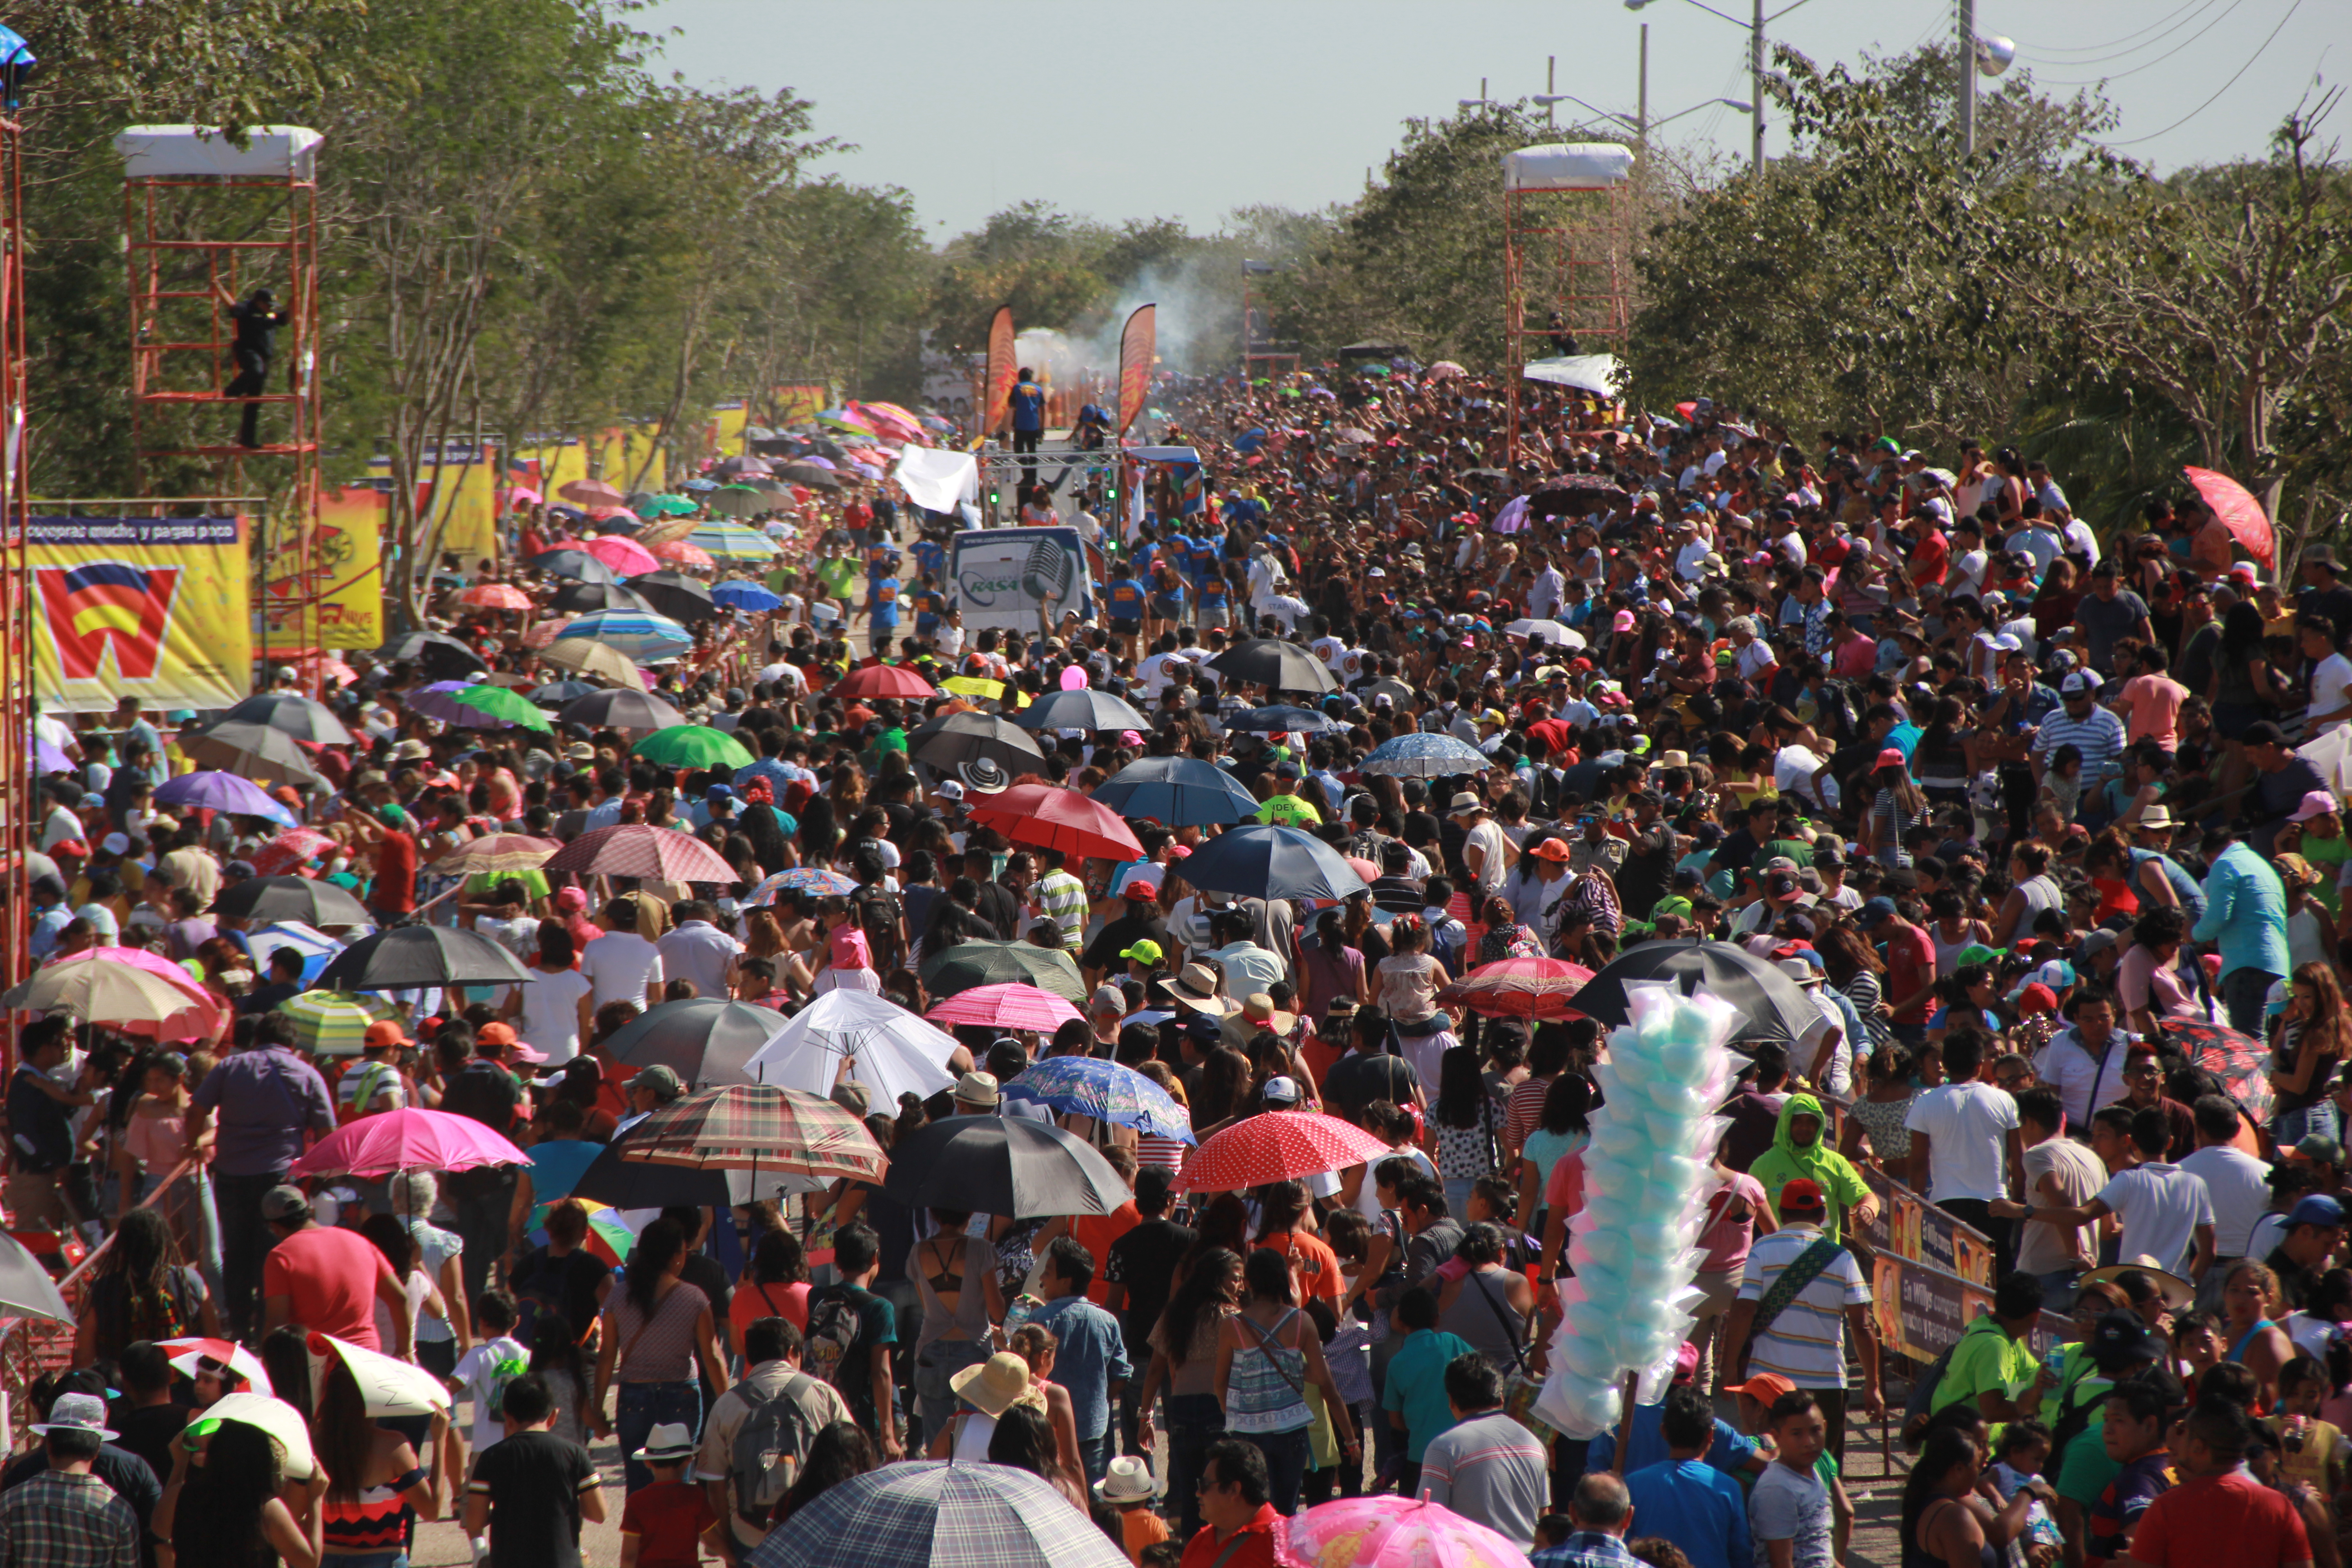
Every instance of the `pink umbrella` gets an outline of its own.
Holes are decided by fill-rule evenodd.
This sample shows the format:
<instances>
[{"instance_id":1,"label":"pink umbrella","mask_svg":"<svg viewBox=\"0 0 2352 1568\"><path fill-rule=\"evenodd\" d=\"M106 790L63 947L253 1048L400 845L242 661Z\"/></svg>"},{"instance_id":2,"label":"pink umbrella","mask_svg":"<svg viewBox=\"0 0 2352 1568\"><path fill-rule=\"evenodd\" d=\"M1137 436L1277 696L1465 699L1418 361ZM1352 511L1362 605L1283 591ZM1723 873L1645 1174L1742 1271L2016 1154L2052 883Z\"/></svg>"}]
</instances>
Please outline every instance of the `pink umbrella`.
<instances>
[{"instance_id":1,"label":"pink umbrella","mask_svg":"<svg viewBox=\"0 0 2352 1568\"><path fill-rule=\"evenodd\" d=\"M559 488L557 494L583 507L598 506L618 507L625 499L621 491L602 480L583 479L569 482Z\"/></svg>"},{"instance_id":2,"label":"pink umbrella","mask_svg":"<svg viewBox=\"0 0 2352 1568\"><path fill-rule=\"evenodd\" d=\"M505 492L505 504L509 507L542 504L543 497L538 490L525 487L516 487Z\"/></svg>"},{"instance_id":3,"label":"pink umbrella","mask_svg":"<svg viewBox=\"0 0 2352 1568\"><path fill-rule=\"evenodd\" d=\"M659 560L688 567L705 570L715 570L716 561L709 552L683 539L670 539L652 545L649 552Z\"/></svg>"},{"instance_id":4,"label":"pink umbrella","mask_svg":"<svg viewBox=\"0 0 2352 1568\"><path fill-rule=\"evenodd\" d=\"M500 1134L469 1117L420 1108L405 1108L353 1121L317 1144L290 1168L291 1175L320 1177L347 1174L372 1177L405 1170L455 1171L489 1165L527 1163L530 1156Z\"/></svg>"},{"instance_id":5,"label":"pink umbrella","mask_svg":"<svg viewBox=\"0 0 2352 1568\"><path fill-rule=\"evenodd\" d=\"M991 1026L1001 1029L1052 1031L1066 1021L1082 1020L1083 1015L1069 1001L1024 983L1003 983L963 991L935 1006L927 1016L935 1022Z\"/></svg>"},{"instance_id":6,"label":"pink umbrella","mask_svg":"<svg viewBox=\"0 0 2352 1568\"><path fill-rule=\"evenodd\" d=\"M1524 1568L1528 1557L1511 1540L1439 1504L1394 1496L1344 1499L1309 1508L1275 1525L1283 1560L1297 1568Z\"/></svg>"},{"instance_id":7,"label":"pink umbrella","mask_svg":"<svg viewBox=\"0 0 2352 1568\"><path fill-rule=\"evenodd\" d=\"M579 546L583 551L625 576L657 571L661 563L635 541L618 535L608 535L589 540Z\"/></svg>"},{"instance_id":8,"label":"pink umbrella","mask_svg":"<svg viewBox=\"0 0 2352 1568\"><path fill-rule=\"evenodd\" d=\"M594 829L566 845L541 867L543 873L578 872L680 881L732 882L737 873L716 851L688 834L645 824L631 824Z\"/></svg>"},{"instance_id":9,"label":"pink umbrella","mask_svg":"<svg viewBox=\"0 0 2352 1568\"><path fill-rule=\"evenodd\" d=\"M93 1018L123 1033L148 1039L173 1040L194 1037L209 1038L217 1031L223 1016L219 1004L184 966L149 950L121 947L99 947L47 963L36 973L36 981L66 981L74 966L102 966L116 964L145 971L185 998L188 1005L163 1017L131 1014L120 1018Z\"/></svg>"},{"instance_id":10,"label":"pink umbrella","mask_svg":"<svg viewBox=\"0 0 2352 1568\"><path fill-rule=\"evenodd\" d=\"M337 840L310 829L298 828L281 832L248 857L259 875L315 874L303 872L304 864L322 852L335 847Z\"/></svg>"},{"instance_id":11,"label":"pink umbrella","mask_svg":"<svg viewBox=\"0 0 2352 1568\"><path fill-rule=\"evenodd\" d=\"M2266 567L2275 565L2275 529L2257 500L2235 480L2223 474L2195 467L2184 467L2183 472L2202 499L2211 508L2235 539Z\"/></svg>"},{"instance_id":12,"label":"pink umbrella","mask_svg":"<svg viewBox=\"0 0 2352 1568\"><path fill-rule=\"evenodd\" d=\"M588 508L588 516L592 521L603 521L616 518L625 519L632 523L640 523L644 521L636 513L624 507Z\"/></svg>"}]
</instances>

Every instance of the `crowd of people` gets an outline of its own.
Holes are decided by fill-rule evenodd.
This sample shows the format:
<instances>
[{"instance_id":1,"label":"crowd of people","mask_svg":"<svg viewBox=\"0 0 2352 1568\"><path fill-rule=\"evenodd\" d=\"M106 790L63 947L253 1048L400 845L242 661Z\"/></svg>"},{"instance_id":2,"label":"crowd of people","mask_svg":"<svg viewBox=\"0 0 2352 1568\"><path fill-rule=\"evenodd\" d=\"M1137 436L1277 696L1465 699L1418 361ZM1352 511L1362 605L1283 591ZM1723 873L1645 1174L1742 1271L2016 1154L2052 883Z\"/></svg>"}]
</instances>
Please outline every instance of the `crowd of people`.
<instances>
[{"instance_id":1,"label":"crowd of people","mask_svg":"<svg viewBox=\"0 0 2352 1568\"><path fill-rule=\"evenodd\" d=\"M456 1515L491 1563L562 1562L607 1504L586 1444L619 1440L625 1563L736 1563L829 1487L927 1455L1028 1469L1141 1564L1256 1568L1297 1510L1369 1492L1433 1500L1548 1563L1805 1568L1848 1560L1848 1417L1892 1418L1916 1450L1899 1521L1905 1563L2336 1563L2352 1402L2352 1280L2342 1250L2352 1047L2336 921L2352 858L2334 777L2295 750L2352 720L2352 596L2326 544L2262 562L2193 494L2156 498L2129 528L2093 528L2042 464L1964 444L1947 466L1889 437L1792 434L1699 398L1667 419L1552 388L1530 393L1514 452L1492 382L1387 363L1262 384L1169 384L1166 441L1199 461L1134 496L1018 497L1076 525L1098 555L1100 620L965 631L944 575L953 530L880 481L787 499L771 612L713 614L651 694L743 743L749 765L673 768L635 755L627 724L457 728L410 707L439 656L357 657L325 700L355 739L306 747L322 784L272 792L316 841L263 818L158 810L152 792L199 747L200 716L58 715L26 921L40 959L133 946L181 963L218 1005L208 1037L152 1040L51 1016L19 1031L6 1200L17 1232L100 1241L68 1370L37 1389L44 1445L0 1483L0 1562L397 1564L415 1519ZM1051 1115L1003 1090L1042 1057L1108 1058L1184 1107L1192 1141L1080 1121L1130 1194L1108 1216L912 1211L875 1181L755 1205L619 1215L570 1195L603 1145L691 1088L667 1068L626 1071L604 1042L652 1008L719 996L787 1014L845 987L923 1013L939 955L972 941L1041 948L1086 1015L1048 1032L957 1028L951 1090L881 1104L855 1079L833 1092L887 1150L941 1117ZM1555 958L1597 972L1643 944L1722 942L1772 979L1770 1009L1745 1018L1694 1281L1705 1302L1665 1395L1589 1442L1553 1432L1538 1413L1611 1046L1572 999L1522 1019L1467 1005L1456 984L1499 960ZM1324 906L1191 887L1184 866L1221 826L1131 819L1141 858L1120 864L1027 847L971 815L1011 784L1093 792L1139 760L1195 758L1347 859L1365 889ZM310 1049L294 1019L309 954L222 910L265 865L347 889L376 924L456 922L509 948L530 983L394 991L355 1059ZM1936 1365L1883 1368L1869 1242L1898 1183L1982 1237L1990 1304ZM410 1105L472 1116L524 1146L528 1166L365 1182L289 1182L291 1163L337 1125ZM474 838L642 825L700 837L739 874L728 884L432 869ZM434 628L524 690L543 677L527 631L560 583L530 564L567 526L534 510L526 552L448 584ZM1189 1190L1192 1148L1251 1116L1339 1116L1391 1152L1242 1193ZM1015 713L1080 678L1149 720L1133 730L1041 733L1042 766L931 766L908 736L945 713ZM471 1421L370 1420L304 1351L310 1331L416 1362L471 1405ZM311 1428L317 1475L205 1408L254 1384L236 1363L160 1348L192 1334L245 1342ZM1475 751L1434 778L1364 766L1376 747L1420 732ZM1225 656L1265 637L1295 644L1307 675L1245 681ZM886 663L922 677L929 699L845 696L842 682ZM508 583L531 612L467 599Z\"/></svg>"}]
</instances>

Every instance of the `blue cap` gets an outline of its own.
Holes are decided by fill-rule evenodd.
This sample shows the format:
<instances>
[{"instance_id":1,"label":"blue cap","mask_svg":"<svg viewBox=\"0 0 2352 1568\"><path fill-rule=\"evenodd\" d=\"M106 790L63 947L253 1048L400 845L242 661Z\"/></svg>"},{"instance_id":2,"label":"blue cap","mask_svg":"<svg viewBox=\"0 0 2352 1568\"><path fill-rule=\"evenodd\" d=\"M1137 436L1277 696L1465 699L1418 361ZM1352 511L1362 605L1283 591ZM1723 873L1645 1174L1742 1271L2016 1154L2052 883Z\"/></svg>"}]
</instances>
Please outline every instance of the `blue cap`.
<instances>
[{"instance_id":1,"label":"blue cap","mask_svg":"<svg viewBox=\"0 0 2352 1568\"><path fill-rule=\"evenodd\" d=\"M1874 897L1863 905L1857 916L1857 923L1866 931L1896 913L1894 900L1884 897Z\"/></svg>"},{"instance_id":2,"label":"blue cap","mask_svg":"<svg viewBox=\"0 0 2352 1568\"><path fill-rule=\"evenodd\" d=\"M1203 1014L1195 1014L1185 1024L1187 1037L1198 1043L1211 1043L1223 1037L1220 1020Z\"/></svg>"},{"instance_id":3,"label":"blue cap","mask_svg":"<svg viewBox=\"0 0 2352 1568\"><path fill-rule=\"evenodd\" d=\"M724 800L735 799L735 793L730 785L723 784L710 785L707 790L705 797L706 801L713 804Z\"/></svg>"},{"instance_id":4,"label":"blue cap","mask_svg":"<svg viewBox=\"0 0 2352 1568\"><path fill-rule=\"evenodd\" d=\"M2290 1227L2307 1225L2334 1228L2344 1225L2344 1211L2337 1200L2324 1194L2313 1194L2301 1198L2287 1214L2285 1223Z\"/></svg>"}]
</instances>

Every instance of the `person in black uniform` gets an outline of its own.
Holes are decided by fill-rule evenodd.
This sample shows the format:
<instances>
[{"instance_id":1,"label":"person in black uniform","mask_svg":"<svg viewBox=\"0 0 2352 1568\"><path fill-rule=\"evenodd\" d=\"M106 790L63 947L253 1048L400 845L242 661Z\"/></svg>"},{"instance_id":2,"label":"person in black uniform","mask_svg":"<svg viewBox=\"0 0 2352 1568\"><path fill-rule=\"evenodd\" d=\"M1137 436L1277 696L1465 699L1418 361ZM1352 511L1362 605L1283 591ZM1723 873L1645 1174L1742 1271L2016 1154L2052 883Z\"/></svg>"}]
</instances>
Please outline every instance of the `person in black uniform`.
<instances>
[{"instance_id":1,"label":"person in black uniform","mask_svg":"<svg viewBox=\"0 0 2352 1568\"><path fill-rule=\"evenodd\" d=\"M237 444L247 447L257 447L257 419L260 405L252 400L266 393L274 349L274 331L290 319L288 313L274 309L274 296L268 289L255 289L242 304L224 287L218 290L236 330L231 352L238 372L221 394L226 399L246 399Z\"/></svg>"}]
</instances>

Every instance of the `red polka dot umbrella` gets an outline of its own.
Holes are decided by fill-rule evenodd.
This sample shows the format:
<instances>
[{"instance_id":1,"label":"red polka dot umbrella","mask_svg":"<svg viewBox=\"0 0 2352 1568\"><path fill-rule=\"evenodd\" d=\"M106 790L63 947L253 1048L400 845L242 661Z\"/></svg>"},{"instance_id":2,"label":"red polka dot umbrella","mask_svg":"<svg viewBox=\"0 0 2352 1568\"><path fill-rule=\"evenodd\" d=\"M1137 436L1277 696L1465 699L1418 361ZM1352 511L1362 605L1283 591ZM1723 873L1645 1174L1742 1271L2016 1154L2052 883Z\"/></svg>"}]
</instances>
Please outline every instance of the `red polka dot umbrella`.
<instances>
[{"instance_id":1,"label":"red polka dot umbrella","mask_svg":"<svg viewBox=\"0 0 2352 1568\"><path fill-rule=\"evenodd\" d=\"M1177 1179L1174 1189L1181 1192L1231 1192L1336 1171L1395 1152L1377 1136L1337 1117L1304 1111L1269 1111L1253 1115L1202 1142Z\"/></svg>"},{"instance_id":2,"label":"red polka dot umbrella","mask_svg":"<svg viewBox=\"0 0 2352 1568\"><path fill-rule=\"evenodd\" d=\"M1478 967L1442 993L1442 999L1465 1005L1483 1016L1550 1020L1563 1018L1574 1010L1571 1000L1594 973L1589 968L1565 960L1520 957L1506 959Z\"/></svg>"}]
</instances>

